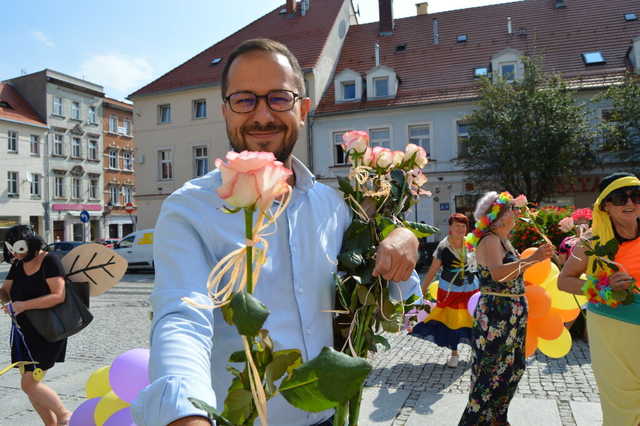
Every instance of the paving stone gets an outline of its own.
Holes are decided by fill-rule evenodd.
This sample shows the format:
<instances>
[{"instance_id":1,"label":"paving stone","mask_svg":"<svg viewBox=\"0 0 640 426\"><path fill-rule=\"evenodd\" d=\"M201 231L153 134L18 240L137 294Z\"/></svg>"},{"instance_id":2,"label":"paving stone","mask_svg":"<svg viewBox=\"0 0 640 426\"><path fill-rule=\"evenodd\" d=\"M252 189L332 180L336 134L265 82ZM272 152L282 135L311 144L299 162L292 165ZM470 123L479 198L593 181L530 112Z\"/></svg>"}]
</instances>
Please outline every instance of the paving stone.
<instances>
[{"instance_id":1,"label":"paving stone","mask_svg":"<svg viewBox=\"0 0 640 426\"><path fill-rule=\"evenodd\" d=\"M600 403L571 401L570 404L571 409L577 426L598 426L602 425L602 413Z\"/></svg>"},{"instance_id":2,"label":"paving stone","mask_svg":"<svg viewBox=\"0 0 640 426\"><path fill-rule=\"evenodd\" d=\"M397 390L382 388L366 388L363 394L363 399L361 405L361 413L359 417L359 425L363 426L374 425L391 425L399 412L407 400L411 392L407 390Z\"/></svg>"}]
</instances>

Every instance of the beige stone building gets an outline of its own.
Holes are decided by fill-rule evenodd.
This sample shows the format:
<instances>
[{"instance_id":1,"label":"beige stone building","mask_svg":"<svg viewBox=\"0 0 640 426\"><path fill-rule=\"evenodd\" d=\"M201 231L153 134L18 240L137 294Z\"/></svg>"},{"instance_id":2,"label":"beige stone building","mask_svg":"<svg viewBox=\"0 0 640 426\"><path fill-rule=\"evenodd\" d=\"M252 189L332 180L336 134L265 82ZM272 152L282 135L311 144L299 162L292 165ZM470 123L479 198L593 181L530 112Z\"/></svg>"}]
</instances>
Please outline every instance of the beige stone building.
<instances>
[{"instance_id":1,"label":"beige stone building","mask_svg":"<svg viewBox=\"0 0 640 426\"><path fill-rule=\"evenodd\" d=\"M134 101L135 135L137 148L136 157L136 196L138 211L138 229L154 227L163 200L186 181L211 171L214 159L224 156L229 148L224 121L221 114L220 78L226 59L232 50L244 40L261 37L271 38L286 44L298 58L303 69L307 91L316 107L330 80L337 58L350 25L357 23L351 0L328 0L312 2L305 0L299 3L289 0L286 5L279 7L130 95L129 99ZM310 165L309 129L300 137L293 154Z\"/></svg>"}]
</instances>

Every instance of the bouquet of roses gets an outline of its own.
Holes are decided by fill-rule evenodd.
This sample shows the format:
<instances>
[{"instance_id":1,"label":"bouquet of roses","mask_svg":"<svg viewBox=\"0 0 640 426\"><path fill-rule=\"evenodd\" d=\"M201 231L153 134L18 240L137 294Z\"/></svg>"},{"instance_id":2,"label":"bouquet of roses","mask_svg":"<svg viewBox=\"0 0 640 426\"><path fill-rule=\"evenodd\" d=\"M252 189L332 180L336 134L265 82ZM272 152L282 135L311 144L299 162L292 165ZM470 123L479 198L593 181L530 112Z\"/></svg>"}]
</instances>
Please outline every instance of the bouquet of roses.
<instances>
[{"instance_id":1,"label":"bouquet of roses","mask_svg":"<svg viewBox=\"0 0 640 426\"><path fill-rule=\"evenodd\" d=\"M348 176L338 178L339 187L353 213L353 220L346 232L338 259L340 275L335 278L337 316L334 323L335 346L354 357L366 358L369 351L375 352L380 345L389 348L389 343L382 335L382 331L397 332L402 329L406 311L411 310L418 298L414 297L405 300L394 300L390 294L388 283L380 277L373 277L376 250L381 240L398 227L409 228L420 239L438 231L430 225L406 221L404 215L418 200L421 195L431 195L421 187L428 181L422 170L427 164L427 153L419 146L410 143L404 151L395 151L382 147L370 147L368 133L360 131L350 131L343 136L343 148L348 156L351 166ZM348 425L357 424L361 395L361 391L348 402L337 407L334 425L344 425L348 416Z\"/></svg>"}]
</instances>

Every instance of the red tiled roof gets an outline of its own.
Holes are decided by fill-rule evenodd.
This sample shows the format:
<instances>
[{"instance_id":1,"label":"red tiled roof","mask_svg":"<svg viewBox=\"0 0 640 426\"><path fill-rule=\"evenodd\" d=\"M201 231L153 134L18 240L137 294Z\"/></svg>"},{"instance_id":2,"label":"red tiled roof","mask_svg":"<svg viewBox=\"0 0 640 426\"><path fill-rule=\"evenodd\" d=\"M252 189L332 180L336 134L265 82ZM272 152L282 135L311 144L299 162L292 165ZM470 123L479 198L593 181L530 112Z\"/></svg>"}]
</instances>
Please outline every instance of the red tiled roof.
<instances>
[{"instance_id":1,"label":"red tiled roof","mask_svg":"<svg viewBox=\"0 0 640 426\"><path fill-rule=\"evenodd\" d=\"M38 114L34 111L29 103L10 85L6 83L0 83L0 119L5 119L13 121L47 127L46 123L42 121ZM5 101L9 106L8 108L3 105Z\"/></svg>"},{"instance_id":2,"label":"red tiled roof","mask_svg":"<svg viewBox=\"0 0 640 426\"><path fill-rule=\"evenodd\" d=\"M297 58L303 69L314 67L324 46L329 33L341 7L346 0L316 0L311 2L310 7L305 16L300 16L300 4L296 16L278 13L286 6L282 5L221 41L215 44L164 75L133 93L129 97L144 95L159 92L215 83L220 81L226 58L236 46L248 39L263 37L274 39L287 45ZM211 65L212 59L220 57L224 59L216 65Z\"/></svg>"},{"instance_id":3,"label":"red tiled roof","mask_svg":"<svg viewBox=\"0 0 640 426\"><path fill-rule=\"evenodd\" d=\"M364 75L375 66L374 45L377 40L381 48L381 64L394 69L400 80L397 96L393 99L352 102L335 104L333 83L329 86L317 109L319 115L376 108L471 99L478 96L478 81L473 78L473 70L477 67L488 67L492 56L507 48L516 49L530 56L544 56L544 70L561 73L572 80L572 84L583 88L601 86L621 77L627 65L625 58L633 37L640 35L640 21L625 22L624 13L637 12L638 4L627 0L567 0L567 8L555 9L553 0L527 0L516 2L397 19L394 34L382 37L378 35L378 23L351 26L343 46L336 73L348 68ZM585 66L580 53L601 51L607 64ZM438 19L439 45L432 44L432 19ZM512 19L513 35L507 34L507 17ZM468 42L458 43L455 39L462 34L468 35ZM396 46L406 43L406 51L396 52ZM525 29L526 36L520 35L520 29Z\"/></svg>"},{"instance_id":4,"label":"red tiled roof","mask_svg":"<svg viewBox=\"0 0 640 426\"><path fill-rule=\"evenodd\" d=\"M122 109L133 110L133 104L120 101L109 97L105 97L103 102L122 108Z\"/></svg>"}]
</instances>

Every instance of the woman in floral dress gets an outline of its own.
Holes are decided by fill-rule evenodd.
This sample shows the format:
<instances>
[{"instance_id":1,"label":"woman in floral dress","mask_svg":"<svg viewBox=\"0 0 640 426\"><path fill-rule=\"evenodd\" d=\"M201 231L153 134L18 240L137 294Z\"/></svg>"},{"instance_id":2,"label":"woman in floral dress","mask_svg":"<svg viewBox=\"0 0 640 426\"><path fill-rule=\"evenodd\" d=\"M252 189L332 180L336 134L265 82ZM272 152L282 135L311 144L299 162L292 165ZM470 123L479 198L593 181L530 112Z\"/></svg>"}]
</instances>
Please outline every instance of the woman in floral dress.
<instances>
[{"instance_id":1,"label":"woman in floral dress","mask_svg":"<svg viewBox=\"0 0 640 426\"><path fill-rule=\"evenodd\" d=\"M525 340L527 317L527 305L522 274L527 267L551 257L554 248L546 243L527 259L521 259L507 237L515 225L516 216L513 210L513 197L507 192L500 193L489 192L480 199L475 210L476 230L466 238L469 248L476 248L476 258L478 265L479 284L481 295L476 309L472 334L473 359L471 388L468 403L460 421L459 425L508 425L507 416L509 404L525 370Z\"/></svg>"}]
</instances>

